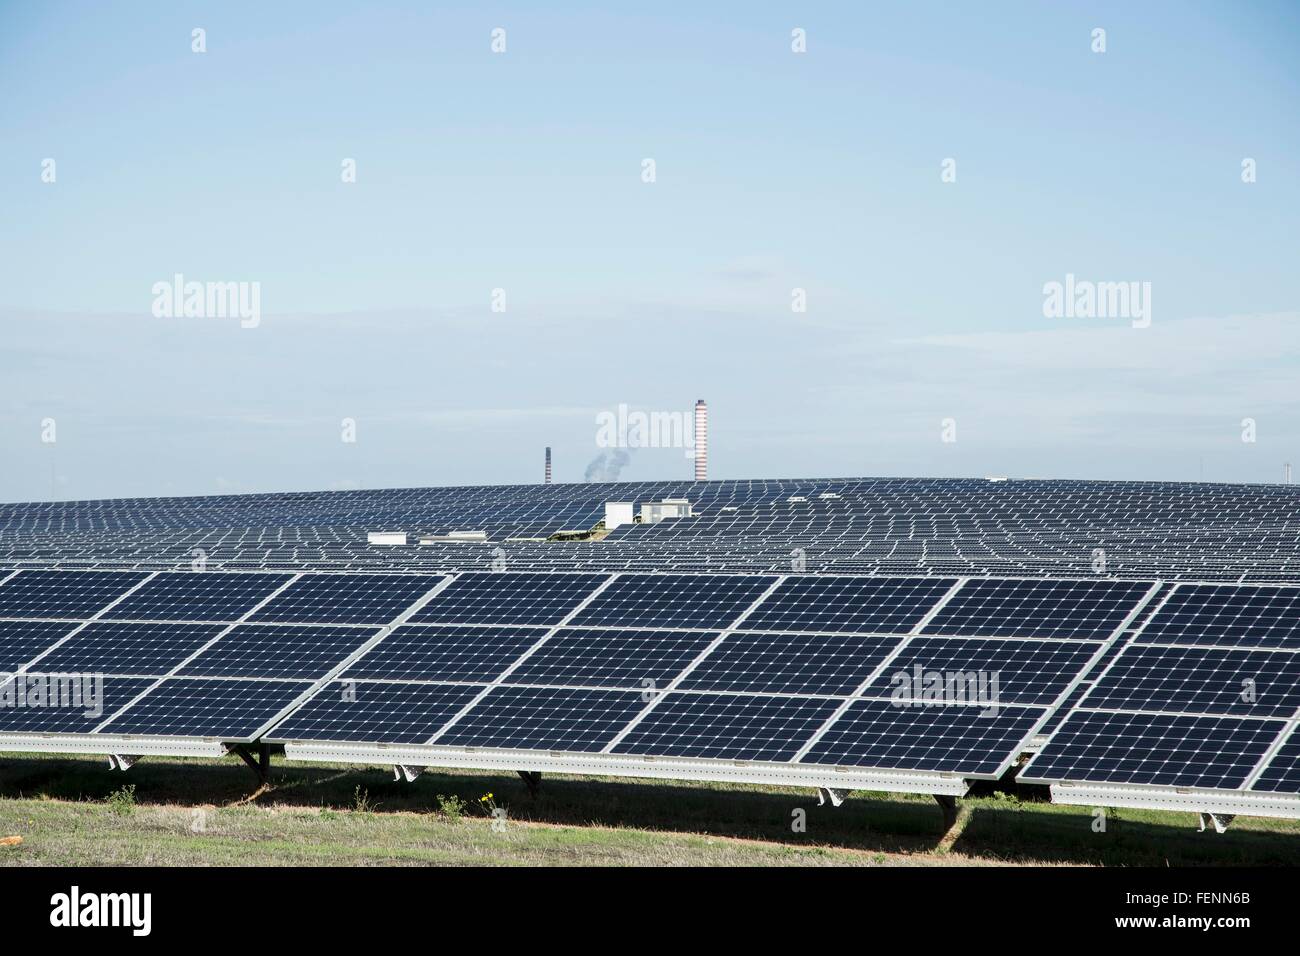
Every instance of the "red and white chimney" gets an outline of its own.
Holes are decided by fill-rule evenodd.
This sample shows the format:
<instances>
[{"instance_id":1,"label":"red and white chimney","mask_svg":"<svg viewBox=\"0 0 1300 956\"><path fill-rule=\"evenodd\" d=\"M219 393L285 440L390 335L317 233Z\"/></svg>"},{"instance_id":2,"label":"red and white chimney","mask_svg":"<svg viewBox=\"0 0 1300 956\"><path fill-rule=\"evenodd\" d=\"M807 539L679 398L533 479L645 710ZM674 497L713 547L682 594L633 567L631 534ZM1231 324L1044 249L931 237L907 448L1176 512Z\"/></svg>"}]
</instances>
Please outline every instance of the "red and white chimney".
<instances>
[{"instance_id":1,"label":"red and white chimney","mask_svg":"<svg viewBox=\"0 0 1300 956\"><path fill-rule=\"evenodd\" d=\"M695 405L694 441L695 445L695 481L707 481L708 413L707 406L704 400L700 398Z\"/></svg>"}]
</instances>

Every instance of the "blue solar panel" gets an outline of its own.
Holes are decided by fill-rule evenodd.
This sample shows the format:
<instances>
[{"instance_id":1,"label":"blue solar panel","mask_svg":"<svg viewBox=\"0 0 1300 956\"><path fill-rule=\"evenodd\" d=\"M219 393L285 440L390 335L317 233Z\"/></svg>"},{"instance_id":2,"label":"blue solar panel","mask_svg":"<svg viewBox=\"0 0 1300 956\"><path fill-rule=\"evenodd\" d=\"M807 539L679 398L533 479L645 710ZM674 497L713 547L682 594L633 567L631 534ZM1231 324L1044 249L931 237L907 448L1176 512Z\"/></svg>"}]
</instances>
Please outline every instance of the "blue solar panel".
<instances>
[{"instance_id":1,"label":"blue solar panel","mask_svg":"<svg viewBox=\"0 0 1300 956\"><path fill-rule=\"evenodd\" d=\"M948 635L1105 639L1118 627L1150 588L1150 584L1141 582L1041 580L1031 581L999 580L970 580L960 589L922 630L927 634Z\"/></svg>"},{"instance_id":2,"label":"blue solar panel","mask_svg":"<svg viewBox=\"0 0 1300 956\"><path fill-rule=\"evenodd\" d=\"M1300 794L1300 734L1293 730L1289 737L1269 761L1258 779L1252 786L1251 790L1285 794Z\"/></svg>"},{"instance_id":3,"label":"blue solar panel","mask_svg":"<svg viewBox=\"0 0 1300 956\"><path fill-rule=\"evenodd\" d=\"M1051 705L1086 666L1102 645L1092 642L1040 641L1001 639L914 637L862 694L867 697L923 698L928 694L940 700L954 701L953 690L979 693L976 699L1010 704Z\"/></svg>"},{"instance_id":4,"label":"blue solar panel","mask_svg":"<svg viewBox=\"0 0 1300 956\"><path fill-rule=\"evenodd\" d=\"M146 577L146 573L123 571L83 571L25 570L0 585L0 617L32 617L76 619L94 615Z\"/></svg>"},{"instance_id":5,"label":"blue solar panel","mask_svg":"<svg viewBox=\"0 0 1300 956\"><path fill-rule=\"evenodd\" d=\"M617 691L500 687L493 690L434 742L438 745L579 752L599 751L647 704L640 693Z\"/></svg>"},{"instance_id":6,"label":"blue solar panel","mask_svg":"<svg viewBox=\"0 0 1300 956\"><path fill-rule=\"evenodd\" d=\"M1180 585L1161 609L1146 626L1141 638L1144 643L1173 643L1250 648L1265 647L1300 649L1300 587L1231 587L1204 585Z\"/></svg>"},{"instance_id":7,"label":"blue solar panel","mask_svg":"<svg viewBox=\"0 0 1300 956\"><path fill-rule=\"evenodd\" d=\"M690 632L601 629L561 629L505 679L508 684L560 684L637 689L644 688L663 688L713 640L714 635Z\"/></svg>"},{"instance_id":8,"label":"blue solar panel","mask_svg":"<svg viewBox=\"0 0 1300 956\"><path fill-rule=\"evenodd\" d=\"M996 775L1014 754L1044 712L1036 708L1000 707L995 711L972 705L900 706L888 701L856 700L802 759L802 763L955 773L985 776Z\"/></svg>"},{"instance_id":9,"label":"blue solar panel","mask_svg":"<svg viewBox=\"0 0 1300 956\"><path fill-rule=\"evenodd\" d=\"M865 636L834 634L808 635L736 632L730 635L683 680L681 688L762 693L789 693L846 695L854 691L901 641L900 637Z\"/></svg>"},{"instance_id":10,"label":"blue solar panel","mask_svg":"<svg viewBox=\"0 0 1300 956\"><path fill-rule=\"evenodd\" d=\"M181 676L236 677L269 677L285 679L318 679L342 662L354 651L379 632L378 628L248 624L237 626L178 672Z\"/></svg>"},{"instance_id":11,"label":"blue solar panel","mask_svg":"<svg viewBox=\"0 0 1300 956\"><path fill-rule=\"evenodd\" d=\"M673 692L668 694L612 751L616 753L736 760L786 761L790 759L837 708L839 701L821 699L746 695L723 695Z\"/></svg>"},{"instance_id":12,"label":"blue solar panel","mask_svg":"<svg viewBox=\"0 0 1300 956\"><path fill-rule=\"evenodd\" d=\"M164 681L133 705L115 717L103 728L102 733L155 736L212 738L230 741L247 740L312 685L305 682L249 680L221 680L172 678Z\"/></svg>"},{"instance_id":13,"label":"blue solar panel","mask_svg":"<svg viewBox=\"0 0 1300 956\"><path fill-rule=\"evenodd\" d=\"M75 628L76 624L54 621L0 621L0 672L12 672L64 637Z\"/></svg>"},{"instance_id":14,"label":"blue solar panel","mask_svg":"<svg viewBox=\"0 0 1300 956\"><path fill-rule=\"evenodd\" d=\"M225 624L106 623L92 622L52 653L39 662L39 668L46 672L126 674L162 676L169 672L186 658L223 631Z\"/></svg>"},{"instance_id":15,"label":"blue solar panel","mask_svg":"<svg viewBox=\"0 0 1300 956\"><path fill-rule=\"evenodd\" d=\"M249 621L336 624L388 624L443 580L443 576L396 574L319 574L304 576L252 615Z\"/></svg>"},{"instance_id":16,"label":"blue solar panel","mask_svg":"<svg viewBox=\"0 0 1300 956\"><path fill-rule=\"evenodd\" d=\"M97 685L93 675L46 675L37 673L21 675L0 684L0 733L49 733L82 734L91 732L152 683L150 678L103 677Z\"/></svg>"},{"instance_id":17,"label":"blue solar panel","mask_svg":"<svg viewBox=\"0 0 1300 956\"><path fill-rule=\"evenodd\" d=\"M1194 717L1170 715L1078 711L1070 715L1019 775L1020 780L1096 782L1238 789L1284 726L1282 722L1224 717Z\"/></svg>"},{"instance_id":18,"label":"blue solar panel","mask_svg":"<svg viewBox=\"0 0 1300 956\"><path fill-rule=\"evenodd\" d=\"M861 576L808 576L793 576L782 583L744 623L744 629L868 633L909 631L951 587L956 579L934 578L876 578Z\"/></svg>"},{"instance_id":19,"label":"blue solar panel","mask_svg":"<svg viewBox=\"0 0 1300 956\"><path fill-rule=\"evenodd\" d=\"M1101 678L1083 703L1088 709L1107 709L1202 713L1257 717L1289 717L1300 708L1300 653L1273 651L1238 651L1206 647L1192 648L1181 646L1137 646L1128 648Z\"/></svg>"},{"instance_id":20,"label":"blue solar panel","mask_svg":"<svg viewBox=\"0 0 1300 956\"><path fill-rule=\"evenodd\" d=\"M320 690L311 700L273 728L266 737L271 740L282 741L302 740L418 744L426 742L457 712L480 692L480 687L423 683L376 683L361 681L332 681Z\"/></svg>"},{"instance_id":21,"label":"blue solar panel","mask_svg":"<svg viewBox=\"0 0 1300 956\"><path fill-rule=\"evenodd\" d=\"M542 629L522 627L477 627L430 625L407 625L398 628L347 668L342 676L355 679L362 678L421 681L490 682L548 632Z\"/></svg>"},{"instance_id":22,"label":"blue solar panel","mask_svg":"<svg viewBox=\"0 0 1300 956\"><path fill-rule=\"evenodd\" d=\"M558 574L487 572L462 574L412 617L412 623L554 625L565 617L608 576L599 574Z\"/></svg>"},{"instance_id":23,"label":"blue solar panel","mask_svg":"<svg viewBox=\"0 0 1300 956\"><path fill-rule=\"evenodd\" d=\"M291 575L266 573L228 573L214 572L172 572L159 574L112 609L107 617L114 620L233 621L241 617L290 579Z\"/></svg>"},{"instance_id":24,"label":"blue solar panel","mask_svg":"<svg viewBox=\"0 0 1300 956\"><path fill-rule=\"evenodd\" d=\"M774 577L723 575L648 574L626 574L617 579L570 622L575 625L621 627L654 627L680 629L716 629L729 625L773 583Z\"/></svg>"}]
</instances>

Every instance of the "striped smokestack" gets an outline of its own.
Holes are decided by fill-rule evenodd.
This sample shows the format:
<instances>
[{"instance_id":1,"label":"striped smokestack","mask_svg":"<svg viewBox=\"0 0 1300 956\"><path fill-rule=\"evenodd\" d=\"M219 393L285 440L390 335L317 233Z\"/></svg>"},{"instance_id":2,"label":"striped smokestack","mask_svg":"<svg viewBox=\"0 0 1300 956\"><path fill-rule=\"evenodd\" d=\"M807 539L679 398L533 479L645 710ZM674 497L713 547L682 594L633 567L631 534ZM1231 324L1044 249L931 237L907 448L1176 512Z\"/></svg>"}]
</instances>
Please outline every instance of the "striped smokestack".
<instances>
[{"instance_id":1,"label":"striped smokestack","mask_svg":"<svg viewBox=\"0 0 1300 956\"><path fill-rule=\"evenodd\" d=\"M695 426L694 430L695 450L695 481L707 481L708 415L707 406L704 400L700 399L695 404Z\"/></svg>"},{"instance_id":2,"label":"striped smokestack","mask_svg":"<svg viewBox=\"0 0 1300 956\"><path fill-rule=\"evenodd\" d=\"M548 485L552 483L552 465L551 446L545 447L545 460L544 483Z\"/></svg>"}]
</instances>

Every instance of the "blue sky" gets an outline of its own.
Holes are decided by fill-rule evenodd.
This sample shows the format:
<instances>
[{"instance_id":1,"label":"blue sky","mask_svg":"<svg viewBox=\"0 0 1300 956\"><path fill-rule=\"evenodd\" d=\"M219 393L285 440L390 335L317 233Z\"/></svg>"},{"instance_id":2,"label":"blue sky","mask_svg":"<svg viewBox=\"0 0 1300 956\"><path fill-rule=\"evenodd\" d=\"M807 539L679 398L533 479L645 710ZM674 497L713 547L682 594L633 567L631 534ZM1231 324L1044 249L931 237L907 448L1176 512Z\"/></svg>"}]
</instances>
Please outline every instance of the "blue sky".
<instances>
[{"instance_id":1,"label":"blue sky","mask_svg":"<svg viewBox=\"0 0 1300 956\"><path fill-rule=\"evenodd\" d=\"M595 448L595 415L618 406L686 412L699 396L711 405L711 477L881 474L1050 476L1275 481L1300 451L1296 387L1299 367L1300 8L1288 3L998 4L612 4L0 3L0 449L0 500L537 480L544 444L555 446L557 480L580 480ZM252 330L226 319L153 317L151 286L179 272L191 280L260 282L263 321ZM1042 286L1065 277L1152 283L1152 321L1044 318ZM688 476L682 450L640 449L624 477ZM790 311L793 288L807 289L808 312ZM790 52L793 28L807 30L807 53ZM341 419L356 420L357 442L340 441ZM942 419L956 419L957 442L940 441ZM506 53L490 51L493 28L506 29ZM191 52L193 28L206 30L207 53ZM506 289L507 312L490 311L494 288ZM356 159L357 182L341 182L343 159ZM1257 161L1257 182L1240 181L1245 157ZM642 159L655 159L656 182L641 181ZM1106 53L1091 50L1095 27L1106 29ZM941 182L941 162L952 157L957 182ZM44 159L56 160L56 182L41 182ZM1256 442L1241 441L1244 418L1256 421ZM57 441L41 441L44 420L57 423Z\"/></svg>"}]
</instances>

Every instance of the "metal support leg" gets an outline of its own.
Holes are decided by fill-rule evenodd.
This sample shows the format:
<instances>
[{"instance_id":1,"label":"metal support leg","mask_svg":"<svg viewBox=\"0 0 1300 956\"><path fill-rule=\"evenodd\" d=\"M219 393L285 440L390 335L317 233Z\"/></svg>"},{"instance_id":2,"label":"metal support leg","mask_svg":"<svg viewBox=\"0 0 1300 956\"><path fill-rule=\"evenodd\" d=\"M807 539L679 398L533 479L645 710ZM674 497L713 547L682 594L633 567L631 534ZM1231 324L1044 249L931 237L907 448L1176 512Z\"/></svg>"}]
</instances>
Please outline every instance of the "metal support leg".
<instances>
[{"instance_id":1,"label":"metal support leg","mask_svg":"<svg viewBox=\"0 0 1300 956\"><path fill-rule=\"evenodd\" d=\"M955 825L957 821L958 809L956 796L935 793L934 798L938 804L943 816L943 827L944 833L948 833Z\"/></svg>"},{"instance_id":2,"label":"metal support leg","mask_svg":"<svg viewBox=\"0 0 1300 956\"><path fill-rule=\"evenodd\" d=\"M530 796L534 798L538 795L542 775L540 771L524 771L522 770L517 773L526 785Z\"/></svg>"},{"instance_id":3,"label":"metal support leg","mask_svg":"<svg viewBox=\"0 0 1300 956\"><path fill-rule=\"evenodd\" d=\"M818 805L822 807L828 800L834 808L842 805L848 795L849 791L835 788L818 788Z\"/></svg>"},{"instance_id":4,"label":"metal support leg","mask_svg":"<svg viewBox=\"0 0 1300 956\"><path fill-rule=\"evenodd\" d=\"M269 745L265 744L258 745L258 753L254 753L250 746L241 744L234 747L234 752L258 775L259 785L265 785L269 779L271 750Z\"/></svg>"},{"instance_id":5,"label":"metal support leg","mask_svg":"<svg viewBox=\"0 0 1300 956\"><path fill-rule=\"evenodd\" d=\"M1198 832L1204 832L1207 828L1207 818L1216 833L1223 834L1227 829L1235 815L1212 813L1199 813Z\"/></svg>"}]
</instances>

